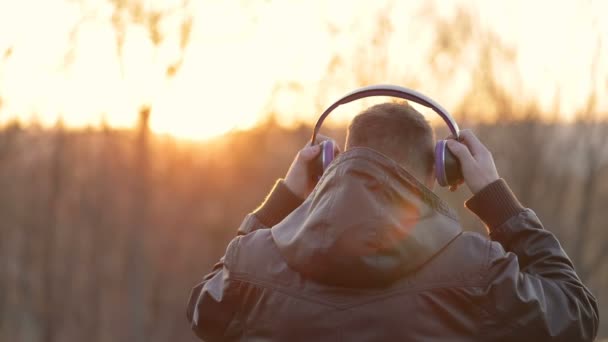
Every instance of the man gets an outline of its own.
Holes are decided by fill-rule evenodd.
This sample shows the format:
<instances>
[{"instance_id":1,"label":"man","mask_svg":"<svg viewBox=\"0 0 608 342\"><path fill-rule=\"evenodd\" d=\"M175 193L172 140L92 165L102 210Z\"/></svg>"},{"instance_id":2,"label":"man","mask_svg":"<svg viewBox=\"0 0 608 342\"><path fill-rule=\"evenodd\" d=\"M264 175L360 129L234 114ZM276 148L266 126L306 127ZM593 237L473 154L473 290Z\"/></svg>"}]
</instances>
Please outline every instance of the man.
<instances>
[{"instance_id":1,"label":"man","mask_svg":"<svg viewBox=\"0 0 608 342\"><path fill-rule=\"evenodd\" d=\"M424 118L407 104L386 103L369 108L354 119L349 128L345 150L331 165L316 186L308 173L307 164L320 152L317 146L307 146L298 153L284 180L279 180L263 205L245 219L222 259L192 292L187 313L193 329L200 338L209 341L540 341L551 339L562 341L592 341L596 335L599 317L596 300L577 276L571 262L553 234L544 229L534 212L524 208L498 174L491 154L470 130L462 131L462 143L451 139L447 145L461 163L465 183L474 195L464 204L488 226L489 238L476 233L463 232L453 212L430 189L433 185L433 132Z\"/></svg>"}]
</instances>

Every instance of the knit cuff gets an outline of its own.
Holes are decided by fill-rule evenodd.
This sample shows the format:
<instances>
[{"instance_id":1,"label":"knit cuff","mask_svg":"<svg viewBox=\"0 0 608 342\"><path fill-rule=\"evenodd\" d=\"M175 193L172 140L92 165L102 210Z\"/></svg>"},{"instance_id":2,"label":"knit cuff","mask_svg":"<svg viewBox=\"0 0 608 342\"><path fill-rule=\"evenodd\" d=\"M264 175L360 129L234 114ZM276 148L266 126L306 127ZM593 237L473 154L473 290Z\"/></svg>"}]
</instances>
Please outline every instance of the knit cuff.
<instances>
[{"instance_id":1,"label":"knit cuff","mask_svg":"<svg viewBox=\"0 0 608 342\"><path fill-rule=\"evenodd\" d=\"M275 184L273 188L264 201L254 212L254 213L260 221L262 223L268 227L272 227L280 222L295 209L302 204L303 200L293 193L285 184L281 178Z\"/></svg>"},{"instance_id":2,"label":"knit cuff","mask_svg":"<svg viewBox=\"0 0 608 342\"><path fill-rule=\"evenodd\" d=\"M479 217L487 226L490 232L495 228L500 226L510 218L525 210L511 190L505 181L501 178L488 185L467 201L465 202L465 206Z\"/></svg>"}]
</instances>

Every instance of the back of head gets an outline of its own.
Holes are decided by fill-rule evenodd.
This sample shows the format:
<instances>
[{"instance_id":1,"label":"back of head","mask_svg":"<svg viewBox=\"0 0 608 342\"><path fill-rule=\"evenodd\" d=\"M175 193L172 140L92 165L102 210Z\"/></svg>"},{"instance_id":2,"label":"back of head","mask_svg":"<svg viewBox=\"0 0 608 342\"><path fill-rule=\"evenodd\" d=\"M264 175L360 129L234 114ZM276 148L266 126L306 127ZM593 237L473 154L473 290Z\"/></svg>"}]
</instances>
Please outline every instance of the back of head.
<instances>
[{"instance_id":1,"label":"back of head","mask_svg":"<svg viewBox=\"0 0 608 342\"><path fill-rule=\"evenodd\" d=\"M346 149L357 147L369 147L396 161L423 183L428 184L433 175L434 159L434 137L432 128L422 115L404 101L400 103L385 103L373 106L360 113L352 120L348 130Z\"/></svg>"}]
</instances>

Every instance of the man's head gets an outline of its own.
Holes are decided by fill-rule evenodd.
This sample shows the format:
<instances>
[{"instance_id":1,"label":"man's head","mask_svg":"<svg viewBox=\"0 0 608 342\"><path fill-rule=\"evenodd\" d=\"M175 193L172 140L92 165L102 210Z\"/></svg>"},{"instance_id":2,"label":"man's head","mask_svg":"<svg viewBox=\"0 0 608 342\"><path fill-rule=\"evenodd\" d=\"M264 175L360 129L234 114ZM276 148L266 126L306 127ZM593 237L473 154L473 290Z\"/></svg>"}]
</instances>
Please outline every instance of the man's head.
<instances>
[{"instance_id":1,"label":"man's head","mask_svg":"<svg viewBox=\"0 0 608 342\"><path fill-rule=\"evenodd\" d=\"M371 148L385 155L394 160L415 176L419 180L431 188L433 184L434 176L434 137L433 130L423 116L407 103L385 103L373 106L358 114L351 122L346 141L346 150L355 147L366 147Z\"/></svg>"}]
</instances>

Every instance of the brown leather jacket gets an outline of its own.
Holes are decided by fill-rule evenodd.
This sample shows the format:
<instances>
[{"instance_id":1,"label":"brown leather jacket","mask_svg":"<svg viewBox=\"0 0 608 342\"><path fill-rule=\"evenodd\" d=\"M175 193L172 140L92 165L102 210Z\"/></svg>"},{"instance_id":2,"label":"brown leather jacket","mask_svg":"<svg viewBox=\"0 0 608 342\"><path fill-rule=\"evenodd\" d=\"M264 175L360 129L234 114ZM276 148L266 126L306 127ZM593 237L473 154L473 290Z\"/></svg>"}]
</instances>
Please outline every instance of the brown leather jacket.
<instances>
[{"instance_id":1,"label":"brown leather jacket","mask_svg":"<svg viewBox=\"0 0 608 342\"><path fill-rule=\"evenodd\" d=\"M393 161L370 149L358 148L343 153L331 166L310 196L300 205L280 182L263 207L247 217L219 263L192 291L187 312L192 328L200 338L209 341L536 341L551 339L562 341L592 341L596 335L599 317L596 300L577 276L571 262L553 234L543 228L540 221L532 211L521 206L503 180L492 183L467 202L467 206L481 218L489 228L490 238L475 233L463 232L454 213L439 198Z\"/></svg>"}]
</instances>

